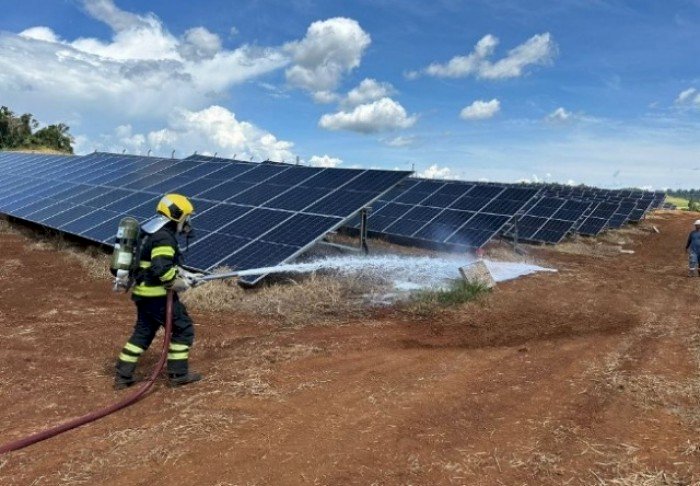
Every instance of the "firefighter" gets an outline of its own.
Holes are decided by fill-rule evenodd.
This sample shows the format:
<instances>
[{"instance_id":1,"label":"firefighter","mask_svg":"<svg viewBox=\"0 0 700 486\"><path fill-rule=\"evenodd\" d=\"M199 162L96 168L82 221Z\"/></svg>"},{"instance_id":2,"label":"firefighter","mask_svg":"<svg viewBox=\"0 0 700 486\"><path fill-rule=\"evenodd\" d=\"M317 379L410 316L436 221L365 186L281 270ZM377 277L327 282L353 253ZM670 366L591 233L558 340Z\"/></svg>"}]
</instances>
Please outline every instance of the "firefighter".
<instances>
[{"instance_id":1,"label":"firefighter","mask_svg":"<svg viewBox=\"0 0 700 486\"><path fill-rule=\"evenodd\" d=\"M689 277L696 277L699 275L698 268L700 253L700 220L696 220L694 223L695 230L691 231L687 239L686 250L688 252L689 262Z\"/></svg>"},{"instance_id":2,"label":"firefighter","mask_svg":"<svg viewBox=\"0 0 700 486\"><path fill-rule=\"evenodd\" d=\"M202 378L201 374L190 371L188 366L189 352L194 340L193 322L178 297L178 292L183 292L198 282L200 275L187 272L178 266L182 260L177 235L188 235L191 231L190 219L195 209L187 197L177 194L167 194L158 203L156 216L141 226L141 237L137 256L139 269L136 273L132 297L136 305L137 317L133 333L121 351L116 365L115 386L118 390L135 384L134 373L138 360L149 346L159 328L164 325L167 289L174 290L173 302L172 335L168 352L167 369L170 386L183 385L198 381Z\"/></svg>"}]
</instances>

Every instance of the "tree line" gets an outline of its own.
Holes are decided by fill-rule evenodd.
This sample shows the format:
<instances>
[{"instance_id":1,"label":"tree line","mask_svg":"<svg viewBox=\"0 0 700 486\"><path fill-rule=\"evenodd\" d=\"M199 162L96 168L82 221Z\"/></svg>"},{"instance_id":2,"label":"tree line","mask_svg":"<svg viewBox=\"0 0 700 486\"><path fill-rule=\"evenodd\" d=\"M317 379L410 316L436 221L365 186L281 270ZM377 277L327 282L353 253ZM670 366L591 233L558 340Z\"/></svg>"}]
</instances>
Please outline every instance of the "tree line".
<instances>
[{"instance_id":1,"label":"tree line","mask_svg":"<svg viewBox=\"0 0 700 486\"><path fill-rule=\"evenodd\" d=\"M39 129L39 123L32 114L26 113L18 116L6 106L1 106L0 111L0 150L47 149L65 153L73 153L72 143L75 141L69 132L69 128L65 123L52 124Z\"/></svg>"},{"instance_id":2,"label":"tree line","mask_svg":"<svg viewBox=\"0 0 700 486\"><path fill-rule=\"evenodd\" d=\"M691 200L691 199L696 200L700 200L700 188L696 189L678 189L676 190L670 189L666 192L669 196L681 198Z\"/></svg>"}]
</instances>

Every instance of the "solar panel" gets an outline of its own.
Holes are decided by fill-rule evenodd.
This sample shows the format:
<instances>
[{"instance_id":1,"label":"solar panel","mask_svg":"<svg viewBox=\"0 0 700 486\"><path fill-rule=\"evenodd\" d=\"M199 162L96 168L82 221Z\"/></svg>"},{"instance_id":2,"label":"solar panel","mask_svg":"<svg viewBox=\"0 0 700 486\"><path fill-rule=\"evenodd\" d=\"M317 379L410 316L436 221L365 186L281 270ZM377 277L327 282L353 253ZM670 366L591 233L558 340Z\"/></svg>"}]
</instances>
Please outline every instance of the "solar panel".
<instances>
[{"instance_id":1,"label":"solar panel","mask_svg":"<svg viewBox=\"0 0 700 486\"><path fill-rule=\"evenodd\" d=\"M578 229L579 233L586 236L596 236L602 232L607 226L608 220L604 218L592 217L588 217Z\"/></svg>"},{"instance_id":2,"label":"solar panel","mask_svg":"<svg viewBox=\"0 0 700 486\"><path fill-rule=\"evenodd\" d=\"M410 172L304 167L273 163L254 163L199 156L179 160L106 153L96 153L81 157L53 156L0 152L0 168L5 176L0 183L0 211L12 216L35 222L100 243L112 244L118 221L127 214L142 221L154 215L156 203L163 192L175 190L190 197L195 207L193 222L198 231L186 259L187 265L198 270L210 270L222 264L238 270L277 265L302 253L327 233L339 227L361 209L371 204L408 176ZM254 283L264 276L256 276L246 281Z\"/></svg>"},{"instance_id":3,"label":"solar panel","mask_svg":"<svg viewBox=\"0 0 700 486\"><path fill-rule=\"evenodd\" d=\"M368 233L373 236L380 236L399 243L432 248L462 251L481 247L501 232L507 223L538 193L539 189L524 187L511 187L501 184L496 184L420 179L406 179L380 200L368 218ZM351 222L349 231L356 232L359 227L359 219Z\"/></svg>"}]
</instances>

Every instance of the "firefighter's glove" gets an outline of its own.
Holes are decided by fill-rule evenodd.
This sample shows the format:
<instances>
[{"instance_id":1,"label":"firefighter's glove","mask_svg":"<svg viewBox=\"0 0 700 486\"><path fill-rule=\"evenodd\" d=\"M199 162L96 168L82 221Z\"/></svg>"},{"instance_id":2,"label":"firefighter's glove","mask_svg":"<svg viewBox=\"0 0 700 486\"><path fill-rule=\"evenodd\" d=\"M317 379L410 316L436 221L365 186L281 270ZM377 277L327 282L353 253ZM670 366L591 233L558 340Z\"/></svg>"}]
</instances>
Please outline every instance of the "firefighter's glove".
<instances>
[{"instance_id":1,"label":"firefighter's glove","mask_svg":"<svg viewBox=\"0 0 700 486\"><path fill-rule=\"evenodd\" d=\"M165 285L166 289L172 290L177 293L186 292L191 286L191 285L187 278L177 277Z\"/></svg>"}]
</instances>

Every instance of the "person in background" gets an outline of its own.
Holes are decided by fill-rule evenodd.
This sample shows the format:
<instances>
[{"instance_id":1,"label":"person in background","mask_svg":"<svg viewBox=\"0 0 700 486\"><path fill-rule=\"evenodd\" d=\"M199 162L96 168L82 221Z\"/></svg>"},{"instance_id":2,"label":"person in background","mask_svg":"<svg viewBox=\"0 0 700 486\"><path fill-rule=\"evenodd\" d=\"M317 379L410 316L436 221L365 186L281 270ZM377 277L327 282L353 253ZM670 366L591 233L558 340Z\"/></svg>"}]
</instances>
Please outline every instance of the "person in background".
<instances>
[{"instance_id":1,"label":"person in background","mask_svg":"<svg viewBox=\"0 0 700 486\"><path fill-rule=\"evenodd\" d=\"M699 272L698 267L700 255L700 220L696 220L694 223L695 230L691 231L687 239L686 250L688 252L689 264L689 277L699 277Z\"/></svg>"}]
</instances>

